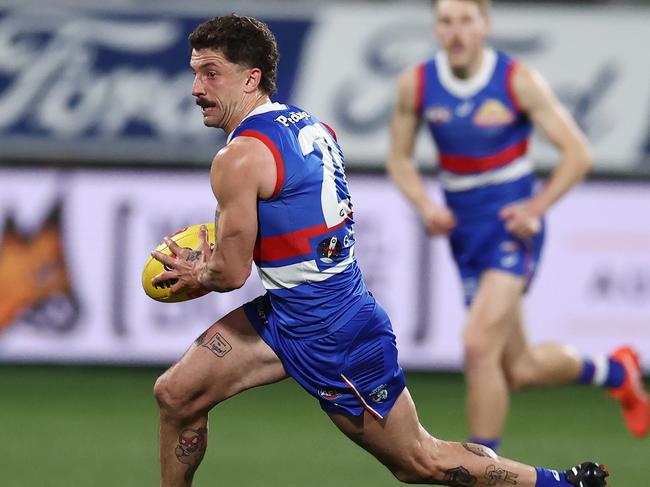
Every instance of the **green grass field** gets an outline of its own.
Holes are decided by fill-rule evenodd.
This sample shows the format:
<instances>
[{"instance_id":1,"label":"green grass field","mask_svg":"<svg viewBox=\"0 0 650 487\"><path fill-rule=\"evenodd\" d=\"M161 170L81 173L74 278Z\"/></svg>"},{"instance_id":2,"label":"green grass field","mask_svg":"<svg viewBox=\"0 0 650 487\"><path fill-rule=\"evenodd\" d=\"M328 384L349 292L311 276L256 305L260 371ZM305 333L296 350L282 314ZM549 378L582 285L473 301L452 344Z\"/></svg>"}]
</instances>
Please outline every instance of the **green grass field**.
<instances>
[{"instance_id":1,"label":"green grass field","mask_svg":"<svg viewBox=\"0 0 650 487\"><path fill-rule=\"evenodd\" d=\"M107 487L154 486L158 484L157 445L157 412L151 391L159 370L139 368L0 366L0 487ZM211 415L209 449L194 482L196 486L261 487L383 487L400 485L379 463L340 434L312 398L291 381L247 392L218 407ZM611 483L614 487L644 487L650 485L650 439L634 440L626 433L615 402L605 398L602 391L590 388L568 387L519 393L514 398L501 454L537 465L564 468L586 459L595 459L606 463L612 472ZM460 374L408 374L409 385L419 410L422 422L437 437L453 440L464 440L463 385Z\"/></svg>"}]
</instances>

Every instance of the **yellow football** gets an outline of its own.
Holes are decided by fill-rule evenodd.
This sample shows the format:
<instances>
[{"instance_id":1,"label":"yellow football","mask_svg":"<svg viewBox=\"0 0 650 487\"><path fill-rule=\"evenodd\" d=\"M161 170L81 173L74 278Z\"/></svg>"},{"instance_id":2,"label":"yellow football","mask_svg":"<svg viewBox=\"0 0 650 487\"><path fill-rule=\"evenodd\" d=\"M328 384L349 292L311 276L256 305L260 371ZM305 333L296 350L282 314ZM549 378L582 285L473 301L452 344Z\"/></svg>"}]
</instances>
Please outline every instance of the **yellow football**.
<instances>
[{"instance_id":1,"label":"yellow football","mask_svg":"<svg viewBox=\"0 0 650 487\"><path fill-rule=\"evenodd\" d=\"M153 299L162 302L168 303L185 301L197 298L211 292L208 290L196 291L188 293L182 293L169 297L170 289L174 282L166 281L163 286L153 286L151 280L157 275L165 270L163 264L150 255L145 263L142 275L142 285L146 294ZM171 236L172 241L176 242L179 246L194 250L198 250L201 244L200 235L200 228L202 224L197 224L182 229ZM214 245L214 237L215 227L213 223L206 223L209 243ZM171 250L164 242L157 246L155 250L168 255L173 255Z\"/></svg>"}]
</instances>

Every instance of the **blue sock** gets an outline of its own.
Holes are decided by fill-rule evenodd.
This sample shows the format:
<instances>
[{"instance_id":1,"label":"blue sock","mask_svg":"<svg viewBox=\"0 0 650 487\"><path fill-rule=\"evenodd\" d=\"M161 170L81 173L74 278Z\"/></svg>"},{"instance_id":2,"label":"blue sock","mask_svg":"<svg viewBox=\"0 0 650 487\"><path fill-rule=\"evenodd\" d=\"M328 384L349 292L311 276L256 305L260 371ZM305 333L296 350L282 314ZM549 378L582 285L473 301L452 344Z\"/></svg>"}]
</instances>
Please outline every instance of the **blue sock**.
<instances>
[{"instance_id":1,"label":"blue sock","mask_svg":"<svg viewBox=\"0 0 650 487\"><path fill-rule=\"evenodd\" d=\"M583 361L583 365L581 373L578 382L581 384L591 384L595 374L595 366L593 361L586 357Z\"/></svg>"},{"instance_id":2,"label":"blue sock","mask_svg":"<svg viewBox=\"0 0 650 487\"><path fill-rule=\"evenodd\" d=\"M569 483L567 482L565 473L539 467L535 467L537 474L537 478L536 482L535 487L574 487Z\"/></svg>"},{"instance_id":3,"label":"blue sock","mask_svg":"<svg viewBox=\"0 0 650 487\"><path fill-rule=\"evenodd\" d=\"M622 363L619 362L608 357L609 371L606 379L604 383L604 387L613 388L618 387L622 385L625 379L625 369Z\"/></svg>"},{"instance_id":4,"label":"blue sock","mask_svg":"<svg viewBox=\"0 0 650 487\"><path fill-rule=\"evenodd\" d=\"M470 443L474 443L482 445L487 447L492 449L496 454L500 446L501 440L500 438L484 439L475 437L471 437L469 440Z\"/></svg>"},{"instance_id":5,"label":"blue sock","mask_svg":"<svg viewBox=\"0 0 650 487\"><path fill-rule=\"evenodd\" d=\"M582 384L591 384L598 385L610 388L614 388L623 384L625 377L625 369L621 363L610 358L604 357L596 357L595 359L587 358L583 359L583 366L579 377L578 382Z\"/></svg>"}]
</instances>

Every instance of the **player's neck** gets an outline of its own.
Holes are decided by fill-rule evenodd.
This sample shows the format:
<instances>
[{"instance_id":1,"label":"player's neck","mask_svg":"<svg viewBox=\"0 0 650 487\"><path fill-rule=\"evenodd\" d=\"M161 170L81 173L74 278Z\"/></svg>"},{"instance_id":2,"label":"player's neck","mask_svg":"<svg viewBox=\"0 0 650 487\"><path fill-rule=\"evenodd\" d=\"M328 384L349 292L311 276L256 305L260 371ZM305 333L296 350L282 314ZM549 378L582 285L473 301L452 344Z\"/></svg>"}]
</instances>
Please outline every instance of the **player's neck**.
<instances>
[{"instance_id":1,"label":"player's neck","mask_svg":"<svg viewBox=\"0 0 650 487\"><path fill-rule=\"evenodd\" d=\"M246 117L258 107L271 101L268 95L262 93L258 93L245 98L240 105L239 110L237 110L237 116L233 118L231 122L227 124L226 133L230 133L235 130Z\"/></svg>"},{"instance_id":2,"label":"player's neck","mask_svg":"<svg viewBox=\"0 0 650 487\"><path fill-rule=\"evenodd\" d=\"M466 80L471 78L477 73L478 73L483 63L485 55L484 54L485 49L481 48L477 54L467 65L461 66L452 67L451 69L453 76L461 80Z\"/></svg>"}]
</instances>

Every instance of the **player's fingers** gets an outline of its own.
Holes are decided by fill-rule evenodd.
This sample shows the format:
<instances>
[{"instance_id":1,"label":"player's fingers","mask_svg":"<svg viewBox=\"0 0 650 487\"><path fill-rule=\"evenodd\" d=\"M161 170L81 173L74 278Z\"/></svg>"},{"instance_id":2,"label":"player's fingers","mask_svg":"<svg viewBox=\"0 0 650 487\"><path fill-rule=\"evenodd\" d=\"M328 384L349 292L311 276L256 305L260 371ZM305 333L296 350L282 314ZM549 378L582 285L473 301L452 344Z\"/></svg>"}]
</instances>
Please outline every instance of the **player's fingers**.
<instances>
[{"instance_id":1,"label":"player's fingers","mask_svg":"<svg viewBox=\"0 0 650 487\"><path fill-rule=\"evenodd\" d=\"M163 271L151 279L151 284L155 287L169 287L175 283L178 279L177 274L173 271Z\"/></svg>"},{"instance_id":2,"label":"player's fingers","mask_svg":"<svg viewBox=\"0 0 650 487\"><path fill-rule=\"evenodd\" d=\"M154 258L163 264L171 268L173 268L177 262L175 257L163 253L155 250L154 249L151 253L151 254Z\"/></svg>"},{"instance_id":3,"label":"player's fingers","mask_svg":"<svg viewBox=\"0 0 650 487\"><path fill-rule=\"evenodd\" d=\"M184 284L179 280L173 284L170 289L169 294L170 296L174 296L184 288Z\"/></svg>"},{"instance_id":4,"label":"player's fingers","mask_svg":"<svg viewBox=\"0 0 650 487\"><path fill-rule=\"evenodd\" d=\"M499 215L501 219L505 219L509 218L512 214L512 207L510 206L505 206L507 207L503 207L499 212Z\"/></svg>"},{"instance_id":5,"label":"player's fingers","mask_svg":"<svg viewBox=\"0 0 650 487\"><path fill-rule=\"evenodd\" d=\"M180 256L185 249L181 247L174 241L170 238L166 236L163 240L167 247L171 250L173 254Z\"/></svg>"},{"instance_id":6,"label":"player's fingers","mask_svg":"<svg viewBox=\"0 0 650 487\"><path fill-rule=\"evenodd\" d=\"M201 243L200 248L205 262L210 254L211 248L210 248L208 231L206 225L201 225L200 230L200 239Z\"/></svg>"}]
</instances>

